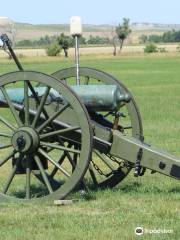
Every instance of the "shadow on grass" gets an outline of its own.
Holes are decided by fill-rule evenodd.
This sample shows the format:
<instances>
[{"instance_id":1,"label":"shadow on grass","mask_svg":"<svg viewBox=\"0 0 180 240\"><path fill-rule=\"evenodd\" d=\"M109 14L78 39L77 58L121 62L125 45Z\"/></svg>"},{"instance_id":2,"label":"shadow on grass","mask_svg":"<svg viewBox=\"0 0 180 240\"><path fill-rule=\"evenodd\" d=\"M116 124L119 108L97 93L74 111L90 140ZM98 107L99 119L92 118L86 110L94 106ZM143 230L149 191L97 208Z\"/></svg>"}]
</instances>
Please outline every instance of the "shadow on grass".
<instances>
[{"instance_id":1,"label":"shadow on grass","mask_svg":"<svg viewBox=\"0 0 180 240\"><path fill-rule=\"evenodd\" d=\"M116 187L112 189L104 188L94 188L93 190L87 185L86 184L86 189L82 188L76 188L76 191L74 191L67 197L71 199L71 198L80 199L86 201L92 201L97 199L98 198L97 194L102 193L102 194L106 192L106 191L110 192L109 191L116 193L116 192L126 194L175 194L180 193L180 188L179 186L173 187L172 188L168 186L167 188L165 185L163 189L162 186L158 186L157 182L157 186L153 185L148 186L136 181L134 182L128 183L117 186ZM49 194L45 186L42 185L38 186L33 186L35 185L31 186L31 195L33 198L37 198L42 197ZM25 194L24 191L16 191L18 192L13 192L13 196L16 197L21 198L25 198Z\"/></svg>"},{"instance_id":2,"label":"shadow on grass","mask_svg":"<svg viewBox=\"0 0 180 240\"><path fill-rule=\"evenodd\" d=\"M176 194L180 192L180 187L178 186L176 187L164 186L164 189L162 185L155 185L149 184L149 185L136 181L133 182L124 184L124 183L120 185L110 189L111 188L95 188L92 190L91 185L85 185L91 189L87 191L80 189L76 192L72 193L72 196L79 199L87 201L92 201L98 199L100 194L105 195L103 194L107 195L115 193L122 194L129 194L133 195L142 194L144 195L153 194L151 195L155 194L160 195L158 194L165 195L172 194Z\"/></svg>"},{"instance_id":3,"label":"shadow on grass","mask_svg":"<svg viewBox=\"0 0 180 240\"><path fill-rule=\"evenodd\" d=\"M125 184L122 186L117 187L112 190L115 191L119 191L125 193L137 193L150 194L148 193L155 194L164 194L171 193L175 194L180 193L180 188L179 186L175 187L172 188L168 186L164 186L164 189L162 186L158 186L158 182L157 185L153 185L149 184L149 186L143 184L138 182L133 182L131 183Z\"/></svg>"},{"instance_id":4,"label":"shadow on grass","mask_svg":"<svg viewBox=\"0 0 180 240\"><path fill-rule=\"evenodd\" d=\"M42 197L48 194L49 193L46 187L42 185L40 186L31 185L31 197L33 198L37 198ZM12 193L12 196L15 197L24 199L25 197L25 191L23 190L21 191L16 191Z\"/></svg>"},{"instance_id":5,"label":"shadow on grass","mask_svg":"<svg viewBox=\"0 0 180 240\"><path fill-rule=\"evenodd\" d=\"M175 187L171 189L168 190L169 193L180 193L180 187L178 186L176 187Z\"/></svg>"}]
</instances>

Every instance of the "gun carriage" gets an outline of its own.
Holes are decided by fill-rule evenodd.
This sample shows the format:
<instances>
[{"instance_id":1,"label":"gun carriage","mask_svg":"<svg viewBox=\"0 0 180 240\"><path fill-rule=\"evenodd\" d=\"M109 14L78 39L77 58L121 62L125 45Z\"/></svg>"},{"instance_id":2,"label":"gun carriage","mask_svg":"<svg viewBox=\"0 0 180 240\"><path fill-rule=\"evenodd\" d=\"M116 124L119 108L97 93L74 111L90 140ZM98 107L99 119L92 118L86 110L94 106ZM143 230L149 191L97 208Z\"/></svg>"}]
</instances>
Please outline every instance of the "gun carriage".
<instances>
[{"instance_id":1,"label":"gun carriage","mask_svg":"<svg viewBox=\"0 0 180 240\"><path fill-rule=\"evenodd\" d=\"M107 73L91 68L79 67L78 39L81 29L75 31L71 30L76 42L76 67L60 70L50 75L33 71L25 71L14 52L6 34L1 35L2 45L8 49L17 66L19 71L5 74L0 76L0 143L0 174L2 174L0 200L7 200L23 199L37 201L63 199L71 192L80 188L96 188L113 187L119 183L133 170L135 177L144 175L146 168L180 180L180 159L144 142L142 122L138 107L132 95L123 83Z\"/></svg>"}]
</instances>

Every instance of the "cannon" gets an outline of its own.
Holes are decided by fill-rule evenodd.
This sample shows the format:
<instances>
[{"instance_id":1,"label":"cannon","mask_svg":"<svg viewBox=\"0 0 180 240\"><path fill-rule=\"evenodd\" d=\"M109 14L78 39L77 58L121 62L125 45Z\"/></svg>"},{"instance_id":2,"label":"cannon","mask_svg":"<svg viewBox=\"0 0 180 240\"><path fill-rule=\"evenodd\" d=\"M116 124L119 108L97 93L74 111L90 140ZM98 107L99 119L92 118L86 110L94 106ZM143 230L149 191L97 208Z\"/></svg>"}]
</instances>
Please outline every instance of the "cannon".
<instances>
[{"instance_id":1,"label":"cannon","mask_svg":"<svg viewBox=\"0 0 180 240\"><path fill-rule=\"evenodd\" d=\"M140 112L133 96L123 83L107 73L91 68L79 67L78 50L78 37L80 33L75 34L77 63L76 67L62 69L50 75L44 73L24 70L13 50L7 35L1 35L2 43L9 51L19 70L15 72L8 73L0 76L0 157L0 179L1 190L0 197L1 201L23 200L28 201L50 201L66 198L68 194L79 189L112 188L119 183L133 170L135 177L143 176L146 169L163 174L176 179L180 180L180 159L144 142L142 122Z\"/></svg>"}]
</instances>

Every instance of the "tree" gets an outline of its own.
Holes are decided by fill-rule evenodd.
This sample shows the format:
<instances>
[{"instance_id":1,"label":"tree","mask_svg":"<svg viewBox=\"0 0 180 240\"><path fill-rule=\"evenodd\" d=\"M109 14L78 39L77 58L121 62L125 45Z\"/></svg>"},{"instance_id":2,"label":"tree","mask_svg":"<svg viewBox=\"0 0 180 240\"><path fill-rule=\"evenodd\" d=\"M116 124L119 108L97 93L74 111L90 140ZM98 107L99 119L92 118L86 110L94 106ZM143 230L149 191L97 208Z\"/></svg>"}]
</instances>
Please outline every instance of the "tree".
<instances>
[{"instance_id":1,"label":"tree","mask_svg":"<svg viewBox=\"0 0 180 240\"><path fill-rule=\"evenodd\" d=\"M159 35L149 35L148 40L150 42L152 42L157 43L162 42L162 37Z\"/></svg>"},{"instance_id":2,"label":"tree","mask_svg":"<svg viewBox=\"0 0 180 240\"><path fill-rule=\"evenodd\" d=\"M139 38L139 42L142 44L146 43L148 40L148 36L143 34L143 36L142 34Z\"/></svg>"},{"instance_id":3,"label":"tree","mask_svg":"<svg viewBox=\"0 0 180 240\"><path fill-rule=\"evenodd\" d=\"M109 44L110 42L110 41L108 37L94 36L90 35L89 39L87 40L87 44L91 45L92 44L98 44L96 45L100 44L98 45L103 44L101 45L105 44Z\"/></svg>"},{"instance_id":4,"label":"tree","mask_svg":"<svg viewBox=\"0 0 180 240\"><path fill-rule=\"evenodd\" d=\"M124 41L128 36L131 32L133 30L131 30L129 25L130 21L128 18L123 18L123 22L122 24L118 23L120 24L116 27L116 33L118 38L120 42L120 52L123 46Z\"/></svg>"},{"instance_id":5,"label":"tree","mask_svg":"<svg viewBox=\"0 0 180 240\"><path fill-rule=\"evenodd\" d=\"M46 52L48 56L58 56L59 55L61 51L61 46L60 48L59 44L55 43L54 44L50 44L46 49Z\"/></svg>"},{"instance_id":6,"label":"tree","mask_svg":"<svg viewBox=\"0 0 180 240\"><path fill-rule=\"evenodd\" d=\"M111 35L110 42L112 43L113 47L113 55L116 56L117 52L118 37L117 36L116 32L116 28L117 27L113 26L112 25L110 33Z\"/></svg>"},{"instance_id":7,"label":"tree","mask_svg":"<svg viewBox=\"0 0 180 240\"><path fill-rule=\"evenodd\" d=\"M87 44L86 43L86 38L82 36L80 36L79 43L83 45Z\"/></svg>"},{"instance_id":8,"label":"tree","mask_svg":"<svg viewBox=\"0 0 180 240\"><path fill-rule=\"evenodd\" d=\"M113 47L113 56L116 56L117 54L117 47L119 43L119 40L117 36L113 36L112 41L111 40Z\"/></svg>"},{"instance_id":9,"label":"tree","mask_svg":"<svg viewBox=\"0 0 180 240\"><path fill-rule=\"evenodd\" d=\"M64 51L65 57L68 57L68 49L73 46L73 39L71 37L67 36L63 33L58 37L58 42L61 47Z\"/></svg>"}]
</instances>

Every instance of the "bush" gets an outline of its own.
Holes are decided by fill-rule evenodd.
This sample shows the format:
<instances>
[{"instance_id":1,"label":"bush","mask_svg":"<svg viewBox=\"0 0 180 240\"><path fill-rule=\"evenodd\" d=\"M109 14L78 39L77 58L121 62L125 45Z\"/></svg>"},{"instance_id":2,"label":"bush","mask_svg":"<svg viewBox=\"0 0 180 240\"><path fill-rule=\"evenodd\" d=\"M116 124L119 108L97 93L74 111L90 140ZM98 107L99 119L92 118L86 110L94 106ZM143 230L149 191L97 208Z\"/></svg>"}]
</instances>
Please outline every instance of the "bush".
<instances>
[{"instance_id":1,"label":"bush","mask_svg":"<svg viewBox=\"0 0 180 240\"><path fill-rule=\"evenodd\" d=\"M147 53L153 53L158 51L157 48L157 46L155 44L151 43L147 45L146 45L144 49L144 52Z\"/></svg>"},{"instance_id":2,"label":"bush","mask_svg":"<svg viewBox=\"0 0 180 240\"><path fill-rule=\"evenodd\" d=\"M180 44L179 44L176 49L177 52L180 52Z\"/></svg>"},{"instance_id":3,"label":"bush","mask_svg":"<svg viewBox=\"0 0 180 240\"><path fill-rule=\"evenodd\" d=\"M53 44L49 45L46 49L46 52L48 56L58 56L59 55L61 51L61 47L57 44Z\"/></svg>"},{"instance_id":4,"label":"bush","mask_svg":"<svg viewBox=\"0 0 180 240\"><path fill-rule=\"evenodd\" d=\"M166 48L158 48L158 51L161 53L166 53L167 52Z\"/></svg>"}]
</instances>

